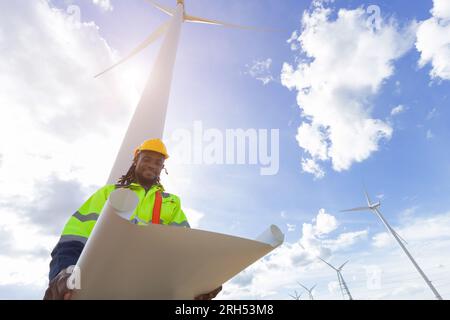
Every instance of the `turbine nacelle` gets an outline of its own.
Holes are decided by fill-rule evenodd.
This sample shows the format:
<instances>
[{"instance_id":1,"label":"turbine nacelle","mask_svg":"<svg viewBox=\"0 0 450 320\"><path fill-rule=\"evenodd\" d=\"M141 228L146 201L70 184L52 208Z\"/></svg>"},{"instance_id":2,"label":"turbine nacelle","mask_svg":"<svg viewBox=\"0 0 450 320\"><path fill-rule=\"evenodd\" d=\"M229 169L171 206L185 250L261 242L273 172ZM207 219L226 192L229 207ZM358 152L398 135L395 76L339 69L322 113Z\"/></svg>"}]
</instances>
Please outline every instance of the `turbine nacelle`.
<instances>
[{"instance_id":1,"label":"turbine nacelle","mask_svg":"<svg viewBox=\"0 0 450 320\"><path fill-rule=\"evenodd\" d=\"M358 207L350 209L342 210L340 211L343 212L364 211L372 211L372 212L376 210L381 206L381 202L379 201L375 203L372 203L372 202L366 190L365 192L364 190L367 203L367 207Z\"/></svg>"},{"instance_id":2,"label":"turbine nacelle","mask_svg":"<svg viewBox=\"0 0 450 320\"><path fill-rule=\"evenodd\" d=\"M365 211L369 211L377 215L381 218L381 213L377 210L379 209L381 205L380 201L379 201L375 203L371 203L371 200L366 190L365 194L368 206L366 207L359 207L345 210L341 210L341 212L346 212ZM386 228L393 234L401 241L405 244L407 244L407 241L402 237L393 229L392 228L387 226L387 223L385 223ZM383 217L382 220L384 219Z\"/></svg>"},{"instance_id":3,"label":"turbine nacelle","mask_svg":"<svg viewBox=\"0 0 450 320\"><path fill-rule=\"evenodd\" d=\"M380 202L374 203L367 207L358 207L350 209L341 210L340 212L348 212L365 211L372 211L378 209L380 206L381 205Z\"/></svg>"},{"instance_id":4,"label":"turbine nacelle","mask_svg":"<svg viewBox=\"0 0 450 320\"><path fill-rule=\"evenodd\" d=\"M378 202L370 205L369 208L373 210L378 208L382 205L381 204L379 200Z\"/></svg>"},{"instance_id":5,"label":"turbine nacelle","mask_svg":"<svg viewBox=\"0 0 450 320\"><path fill-rule=\"evenodd\" d=\"M197 23L214 25L232 28L265 31L271 31L268 29L263 29L252 27L233 24L221 21L209 19L204 18L191 15L185 12L185 4L184 0L177 0L177 6L180 5L183 7L183 22ZM147 2L151 3L154 7L166 14L170 16L174 16L176 9L162 5L157 2L153 0L147 0Z\"/></svg>"},{"instance_id":6,"label":"turbine nacelle","mask_svg":"<svg viewBox=\"0 0 450 320\"><path fill-rule=\"evenodd\" d=\"M377 210L381 207L381 202L379 201L375 203L371 203L371 200L367 192L365 190L365 194L368 206L366 207L360 207L349 209L339 211L342 212L346 212L365 211L369 211L381 217L381 213ZM395 230L391 228L386 225L388 229L388 231L392 232L397 237L404 243L407 244L407 241L402 238Z\"/></svg>"}]
</instances>

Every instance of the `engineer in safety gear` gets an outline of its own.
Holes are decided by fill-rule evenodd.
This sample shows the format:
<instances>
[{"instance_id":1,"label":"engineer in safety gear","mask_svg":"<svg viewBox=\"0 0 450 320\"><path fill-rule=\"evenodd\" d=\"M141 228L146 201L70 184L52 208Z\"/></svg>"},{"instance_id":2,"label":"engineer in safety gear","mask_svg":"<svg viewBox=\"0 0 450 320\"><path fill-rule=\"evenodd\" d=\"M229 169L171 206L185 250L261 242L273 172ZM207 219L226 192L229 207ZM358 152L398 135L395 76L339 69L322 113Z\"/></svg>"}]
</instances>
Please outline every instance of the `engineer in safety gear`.
<instances>
[{"instance_id":1,"label":"engineer in safety gear","mask_svg":"<svg viewBox=\"0 0 450 320\"><path fill-rule=\"evenodd\" d=\"M160 139L149 139L135 149L133 161L127 173L120 178L116 184L106 185L95 192L69 219L64 228L60 239L51 254L52 259L50 263L49 280L49 286L43 299L50 300L69 300L74 292L66 287L67 280L71 274L68 270L76 264L105 204L110 194L118 188L127 188L135 192L139 199L138 205L130 219L132 223L140 225L155 223L190 228L189 223L181 207L179 198L175 195L166 192L160 182L160 174L164 166L164 162L169 156L165 146ZM209 300L215 297L223 289L220 287L212 292L195 297L196 300Z\"/></svg>"}]
</instances>

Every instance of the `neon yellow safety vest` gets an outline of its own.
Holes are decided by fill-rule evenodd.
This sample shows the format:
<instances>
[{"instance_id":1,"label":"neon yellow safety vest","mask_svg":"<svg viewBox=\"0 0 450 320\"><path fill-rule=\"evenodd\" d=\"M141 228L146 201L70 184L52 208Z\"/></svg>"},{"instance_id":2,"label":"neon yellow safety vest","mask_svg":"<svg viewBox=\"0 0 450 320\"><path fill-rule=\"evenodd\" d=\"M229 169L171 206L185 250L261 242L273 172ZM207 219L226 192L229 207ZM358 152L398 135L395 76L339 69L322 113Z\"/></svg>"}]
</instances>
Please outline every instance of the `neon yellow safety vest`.
<instances>
[{"instance_id":1,"label":"neon yellow safety vest","mask_svg":"<svg viewBox=\"0 0 450 320\"><path fill-rule=\"evenodd\" d=\"M142 186L136 183L132 183L128 188L136 193L139 199L138 204L133 214L130 218L130 222L140 225L145 225L152 222L152 214L155 201L155 195L158 190L162 193L162 201L160 215L160 223L166 225L172 225L184 227L190 227L186 217L181 208L180 199L175 195L163 192L161 186L155 185L146 192ZM111 184L103 187L96 192L70 217L63 230L59 243L74 241L79 241L85 244L91 233L106 201L111 193L116 189L116 186Z\"/></svg>"}]
</instances>

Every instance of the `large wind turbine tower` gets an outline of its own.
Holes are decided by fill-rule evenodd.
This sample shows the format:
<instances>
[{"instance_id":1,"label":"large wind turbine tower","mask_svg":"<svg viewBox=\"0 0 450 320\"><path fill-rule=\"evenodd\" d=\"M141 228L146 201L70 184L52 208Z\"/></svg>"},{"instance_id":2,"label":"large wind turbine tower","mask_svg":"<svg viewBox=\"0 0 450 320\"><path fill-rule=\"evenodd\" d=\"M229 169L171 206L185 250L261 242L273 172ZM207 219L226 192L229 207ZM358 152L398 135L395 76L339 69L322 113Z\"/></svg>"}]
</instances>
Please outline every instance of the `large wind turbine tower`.
<instances>
[{"instance_id":1,"label":"large wind turbine tower","mask_svg":"<svg viewBox=\"0 0 450 320\"><path fill-rule=\"evenodd\" d=\"M148 36L146 40L133 50L130 54L102 72L96 75L96 78L100 76L126 61L143 50L160 37L164 36L163 42L158 54L153 68L124 138L115 161L107 183L115 183L122 174L127 171L134 148L149 138L162 138L165 124L166 113L170 94L170 90L182 23L185 22L197 23L253 30L262 30L251 27L245 27L214 20L207 19L186 14L184 0L177 0L175 8L167 7L157 3L152 0L146 0L158 9L171 17L170 20L164 23Z\"/></svg>"},{"instance_id":2,"label":"large wind turbine tower","mask_svg":"<svg viewBox=\"0 0 450 320\"><path fill-rule=\"evenodd\" d=\"M342 212L365 211L371 211L377 215L377 216L382 222L388 231L394 238L422 277L435 296L438 300L442 300L441 296L426 275L419 266L405 246L402 242L401 238L389 224L382 214L379 208L381 206L380 202L372 203L366 191L365 190L365 194L367 202L367 207L359 207L351 209L340 211Z\"/></svg>"}]
</instances>

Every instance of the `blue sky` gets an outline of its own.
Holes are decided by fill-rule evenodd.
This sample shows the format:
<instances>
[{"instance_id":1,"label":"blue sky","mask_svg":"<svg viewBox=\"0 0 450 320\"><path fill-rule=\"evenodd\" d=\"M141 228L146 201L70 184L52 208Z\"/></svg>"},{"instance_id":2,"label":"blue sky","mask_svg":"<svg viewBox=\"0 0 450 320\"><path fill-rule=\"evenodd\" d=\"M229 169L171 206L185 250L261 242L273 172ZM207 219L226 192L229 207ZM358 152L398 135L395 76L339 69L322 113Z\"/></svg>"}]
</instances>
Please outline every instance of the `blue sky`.
<instances>
[{"instance_id":1,"label":"blue sky","mask_svg":"<svg viewBox=\"0 0 450 320\"><path fill-rule=\"evenodd\" d=\"M183 25L167 117L165 137L171 150L176 147L171 134L182 128L192 131L194 121L201 121L204 129L279 129L280 166L277 175L262 176L258 165L211 165L168 162L169 175L162 178L169 191L179 195L187 215L197 228L252 238L272 224L278 225L286 235L286 244L271 256L257 263L226 285L221 298L287 299L294 290L301 291L296 282L318 283L315 296L324 299L341 299L335 287L335 275L314 259L317 254L337 264L350 259L345 271L356 298L391 299L428 299L432 296L406 258L389 239L379 221L369 213L343 214L339 210L364 204L363 184L374 199L380 199L386 217L408 242L411 250L445 296L450 296L449 258L440 254L450 246L450 202L447 195L450 185L448 110L450 87L450 40L446 32L450 27L450 8L446 0L408 1L378 1L222 0L193 0L186 3L186 10L193 15L244 25L279 28L279 32L268 33L189 24ZM44 286L49 253L65 220L89 194L104 183L134 107L154 61L161 42L157 42L106 77L94 80L90 77L126 54L168 18L145 1L54 1L19 2L0 10L0 22L0 84L4 89L0 94L0 111L3 117L0 156L0 183L5 220L0 225L1 239L22 239L23 244L4 240L0 246L0 258L5 266L0 275L0 298L39 298ZM383 282L380 288L367 290L367 270L381 270ZM365 24L373 15L365 10L375 4L380 10L380 27L372 32ZM75 5L80 9L81 24L77 24L68 8ZM37 266L30 275L23 276L30 258ZM164 5L173 6L175 1L159 0ZM25 152L21 146L31 142L32 147ZM39 244L36 248L26 245L31 241Z\"/></svg>"}]
</instances>

